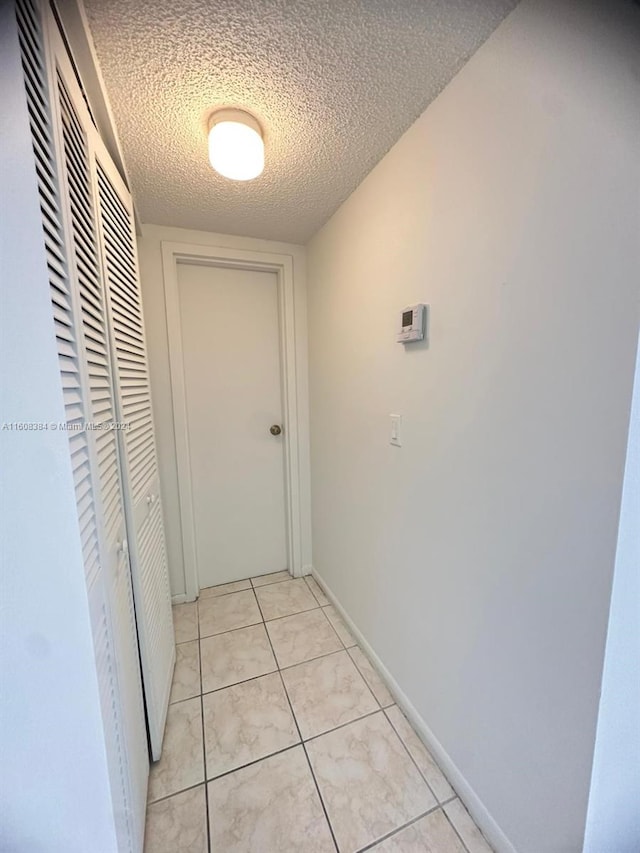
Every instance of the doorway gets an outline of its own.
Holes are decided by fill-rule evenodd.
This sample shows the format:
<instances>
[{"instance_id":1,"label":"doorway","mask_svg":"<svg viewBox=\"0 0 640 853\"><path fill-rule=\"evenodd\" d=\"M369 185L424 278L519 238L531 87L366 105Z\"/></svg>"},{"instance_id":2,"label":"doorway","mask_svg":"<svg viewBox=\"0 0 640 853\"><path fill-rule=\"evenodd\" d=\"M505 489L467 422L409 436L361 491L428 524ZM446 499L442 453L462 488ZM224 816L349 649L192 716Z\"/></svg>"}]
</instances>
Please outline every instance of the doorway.
<instances>
[{"instance_id":1,"label":"doorway","mask_svg":"<svg viewBox=\"0 0 640 853\"><path fill-rule=\"evenodd\" d=\"M162 258L182 553L184 562L185 594L177 600L195 600L203 587L286 569L296 578L309 571L310 544L309 539L308 451L305 380L298 376L297 365L306 345L304 278L294 284L294 258L290 255L219 246L162 241ZM272 435L271 427L280 427L280 434ZM307 367L302 361L302 378ZM302 420L297 412L302 404Z\"/></svg>"},{"instance_id":2,"label":"doorway","mask_svg":"<svg viewBox=\"0 0 640 853\"><path fill-rule=\"evenodd\" d=\"M277 275L272 271L225 267L181 262L177 268L194 530L199 582L201 588L288 569L285 510L285 483L282 428L283 421Z\"/></svg>"}]
</instances>

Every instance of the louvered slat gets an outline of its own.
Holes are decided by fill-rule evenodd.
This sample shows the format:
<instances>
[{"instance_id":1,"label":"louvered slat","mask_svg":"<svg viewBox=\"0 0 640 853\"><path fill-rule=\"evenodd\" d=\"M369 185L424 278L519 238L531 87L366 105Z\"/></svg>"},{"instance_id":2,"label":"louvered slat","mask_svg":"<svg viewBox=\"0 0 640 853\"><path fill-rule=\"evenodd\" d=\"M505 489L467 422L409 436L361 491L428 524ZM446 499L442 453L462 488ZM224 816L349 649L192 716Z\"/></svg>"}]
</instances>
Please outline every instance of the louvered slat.
<instances>
[{"instance_id":1,"label":"louvered slat","mask_svg":"<svg viewBox=\"0 0 640 853\"><path fill-rule=\"evenodd\" d=\"M50 279L52 306L67 424L71 427L84 423L85 417L79 362L80 356L73 315L71 291L66 261L66 254L56 168L47 81L44 59L43 35L38 10L34 3L25 0L16 5L26 91L32 130L33 148L43 222L43 234ZM88 439L85 430L69 430L69 440L82 532L83 555L88 588L94 583L101 569L99 545L88 450Z\"/></svg>"},{"instance_id":2,"label":"louvered slat","mask_svg":"<svg viewBox=\"0 0 640 853\"><path fill-rule=\"evenodd\" d=\"M161 504L159 498L153 505L149 514L141 526L138 541L142 586L147 591L145 603L149 628L147 640L153 649L162 649L165 641L163 634L165 627L167 601L162 581L167 572Z\"/></svg>"},{"instance_id":3,"label":"louvered slat","mask_svg":"<svg viewBox=\"0 0 640 853\"><path fill-rule=\"evenodd\" d=\"M73 236L73 246L80 299L89 385L92 392L90 396L91 416L96 427L95 439L106 542L114 542L123 518L123 511L118 472L118 460L115 430L106 428L115 420L111 389L105 306L99 271L98 248L95 233L95 219L87 145L85 135L63 80L59 75L58 82L67 182L69 190ZM99 406L93 392L97 386L101 389Z\"/></svg>"},{"instance_id":4,"label":"louvered slat","mask_svg":"<svg viewBox=\"0 0 640 853\"><path fill-rule=\"evenodd\" d=\"M144 497L145 488L156 473L155 444L149 390L149 383L143 335L143 322L135 262L135 249L132 242L129 212L124 208L104 170L98 164L98 182L104 238L104 252L112 306L114 334L117 356L121 404L121 418L129 425L124 435L129 464L131 489L134 503ZM149 416L133 419L134 407L142 402Z\"/></svg>"}]
</instances>

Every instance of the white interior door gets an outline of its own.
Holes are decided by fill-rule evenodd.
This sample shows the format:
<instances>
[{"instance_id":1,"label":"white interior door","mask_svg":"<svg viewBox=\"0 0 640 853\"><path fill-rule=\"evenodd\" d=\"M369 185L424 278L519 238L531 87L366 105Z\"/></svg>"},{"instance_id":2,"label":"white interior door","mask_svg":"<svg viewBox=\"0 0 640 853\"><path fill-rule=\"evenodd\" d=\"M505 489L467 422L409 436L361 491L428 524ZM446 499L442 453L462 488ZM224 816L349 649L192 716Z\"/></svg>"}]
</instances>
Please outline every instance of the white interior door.
<instances>
[{"instance_id":1,"label":"white interior door","mask_svg":"<svg viewBox=\"0 0 640 853\"><path fill-rule=\"evenodd\" d=\"M278 286L276 273L182 263L178 265L178 284L197 564L200 588L288 568L285 522L285 487L283 449L283 434L273 435L270 427L283 427L278 312Z\"/></svg>"}]
</instances>

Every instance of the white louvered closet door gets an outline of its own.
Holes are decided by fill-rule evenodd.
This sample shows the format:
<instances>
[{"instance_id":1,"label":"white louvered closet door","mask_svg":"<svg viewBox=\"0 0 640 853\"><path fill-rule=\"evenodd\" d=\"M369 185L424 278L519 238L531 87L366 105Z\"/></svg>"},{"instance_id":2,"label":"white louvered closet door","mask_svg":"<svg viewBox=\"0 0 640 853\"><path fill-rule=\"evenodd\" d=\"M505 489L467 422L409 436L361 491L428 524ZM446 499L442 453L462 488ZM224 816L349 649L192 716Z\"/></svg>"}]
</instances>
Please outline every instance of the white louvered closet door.
<instances>
[{"instance_id":1,"label":"white louvered closet door","mask_svg":"<svg viewBox=\"0 0 640 853\"><path fill-rule=\"evenodd\" d=\"M111 532L107 535L105 506L111 496L119 494L119 482L109 485L98 473L109 439L88 428L86 423L99 416L102 402L109 394L109 360L104 344L104 328L96 321L100 284L95 222L86 137L73 109L62 78L73 79L60 41L51 37L47 54L45 32L52 37L52 18L46 17L46 31L36 0L18 0L16 8L49 275L53 322L57 344L71 466L73 471L104 730L105 748L109 766L114 821L120 850L138 853L142 847L148 767L144 714L127 555L108 541L123 534L122 513L112 512Z\"/></svg>"},{"instance_id":2,"label":"white louvered closet door","mask_svg":"<svg viewBox=\"0 0 640 853\"><path fill-rule=\"evenodd\" d=\"M95 467L101 501L101 520L105 574L109 588L115 645L117 651L121 709L126 723L123 732L132 781L133 814L144 814L149 763L136 626L116 433L110 426L116 421L112 365L110 356L106 307L101 271L96 215L91 174L91 146L74 103L82 104L72 78L65 74L60 62L56 80L62 141L63 171L68 207L87 384L87 407L90 421L94 427ZM138 826L136 836L141 834L143 827Z\"/></svg>"},{"instance_id":3,"label":"white louvered closet door","mask_svg":"<svg viewBox=\"0 0 640 853\"><path fill-rule=\"evenodd\" d=\"M170 593L151 404L151 398L131 198L105 150L97 155L97 186L104 266L116 375L118 419L129 427L119 433L125 472L125 501L132 562L138 629L152 756L156 760L160 755L175 659L175 650Z\"/></svg>"}]
</instances>

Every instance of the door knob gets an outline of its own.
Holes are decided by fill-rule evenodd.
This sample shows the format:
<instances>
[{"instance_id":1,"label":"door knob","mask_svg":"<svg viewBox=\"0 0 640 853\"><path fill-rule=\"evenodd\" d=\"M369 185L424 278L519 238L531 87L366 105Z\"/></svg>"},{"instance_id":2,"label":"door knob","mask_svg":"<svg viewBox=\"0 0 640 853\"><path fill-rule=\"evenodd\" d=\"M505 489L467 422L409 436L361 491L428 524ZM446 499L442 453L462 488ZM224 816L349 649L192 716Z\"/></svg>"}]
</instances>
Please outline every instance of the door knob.
<instances>
[{"instance_id":1,"label":"door knob","mask_svg":"<svg viewBox=\"0 0 640 853\"><path fill-rule=\"evenodd\" d=\"M282 430L280 426L276 424L275 424L270 427L270 432L273 436L277 436L281 434Z\"/></svg>"}]
</instances>

